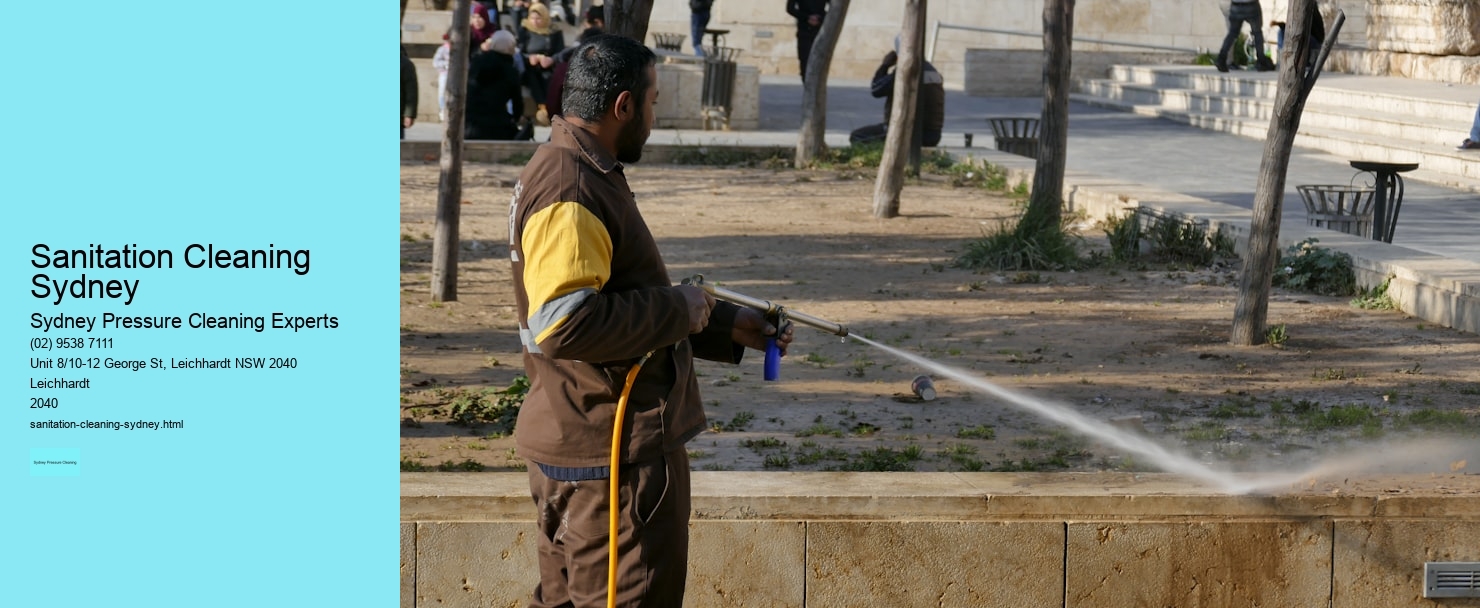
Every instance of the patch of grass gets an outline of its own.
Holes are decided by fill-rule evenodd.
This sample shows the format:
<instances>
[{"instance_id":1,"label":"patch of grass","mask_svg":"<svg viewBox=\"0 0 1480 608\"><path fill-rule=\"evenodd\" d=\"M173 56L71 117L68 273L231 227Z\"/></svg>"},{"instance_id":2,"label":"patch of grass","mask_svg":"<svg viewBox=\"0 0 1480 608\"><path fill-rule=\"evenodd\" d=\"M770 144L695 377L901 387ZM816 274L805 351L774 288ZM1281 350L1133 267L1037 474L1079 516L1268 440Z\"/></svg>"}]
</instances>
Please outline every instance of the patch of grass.
<instances>
[{"instance_id":1,"label":"patch of grass","mask_svg":"<svg viewBox=\"0 0 1480 608\"><path fill-rule=\"evenodd\" d=\"M876 142L829 149L823 156L814 161L813 167L821 169L852 169L877 168L881 162L883 151L883 142Z\"/></svg>"},{"instance_id":2,"label":"patch of grass","mask_svg":"<svg viewBox=\"0 0 1480 608\"><path fill-rule=\"evenodd\" d=\"M1201 421L1198 425L1193 428L1187 430L1182 433L1183 438L1189 441L1199 442L1220 441L1226 439L1229 435L1228 428L1223 423L1215 421Z\"/></svg>"},{"instance_id":3,"label":"patch of grass","mask_svg":"<svg viewBox=\"0 0 1480 608\"><path fill-rule=\"evenodd\" d=\"M1337 381L1347 379L1347 374L1344 369L1336 368L1325 368L1327 369L1314 371L1313 377L1317 379L1321 379L1329 381Z\"/></svg>"},{"instance_id":4,"label":"patch of grass","mask_svg":"<svg viewBox=\"0 0 1480 608\"><path fill-rule=\"evenodd\" d=\"M748 448L758 453L764 450L783 448L787 445L786 442L777 439L773 437L767 437L760 439L746 439L741 442L742 447Z\"/></svg>"},{"instance_id":5,"label":"patch of grass","mask_svg":"<svg viewBox=\"0 0 1480 608\"><path fill-rule=\"evenodd\" d=\"M953 444L942 451L940 455L958 466L963 471L981 471L985 463L976 457L978 452L976 447L964 444Z\"/></svg>"},{"instance_id":6,"label":"patch of grass","mask_svg":"<svg viewBox=\"0 0 1480 608\"><path fill-rule=\"evenodd\" d=\"M725 166L742 166L775 165L777 160L786 160L786 152L780 148L767 149L739 148L727 146L681 146L674 149L670 160L671 164L684 165Z\"/></svg>"},{"instance_id":7,"label":"patch of grass","mask_svg":"<svg viewBox=\"0 0 1480 608\"><path fill-rule=\"evenodd\" d=\"M931 165L922 165L922 169L946 176L947 184L951 187L973 187L998 192L1006 191L1008 187L1007 174L1005 170L999 166L988 163L983 166L978 166L971 162L957 162L943 167L938 163Z\"/></svg>"},{"instance_id":8,"label":"patch of grass","mask_svg":"<svg viewBox=\"0 0 1480 608\"><path fill-rule=\"evenodd\" d=\"M486 423L492 427L488 436L506 436L513 433L519 411L530 386L528 376L520 375L508 386L502 389L488 388L478 391L438 389L440 394L449 399L449 408L450 424L471 427L477 427Z\"/></svg>"},{"instance_id":9,"label":"patch of grass","mask_svg":"<svg viewBox=\"0 0 1480 608\"><path fill-rule=\"evenodd\" d=\"M1266 344L1276 348L1283 348L1286 344L1289 338L1287 326L1284 324L1271 325L1266 327L1264 338Z\"/></svg>"},{"instance_id":10,"label":"patch of grass","mask_svg":"<svg viewBox=\"0 0 1480 608\"><path fill-rule=\"evenodd\" d=\"M833 360L829 357L813 352L807 354L803 359L804 362L815 365L820 368L825 368L833 363Z\"/></svg>"},{"instance_id":11,"label":"patch of grass","mask_svg":"<svg viewBox=\"0 0 1480 608\"><path fill-rule=\"evenodd\" d=\"M843 437L843 431L821 423L816 423L811 426L796 432L795 437L809 437L821 435L836 437Z\"/></svg>"},{"instance_id":12,"label":"patch of grass","mask_svg":"<svg viewBox=\"0 0 1480 608\"><path fill-rule=\"evenodd\" d=\"M400 463L400 472L424 472L432 470L432 468L417 461L402 457Z\"/></svg>"},{"instance_id":13,"label":"patch of grass","mask_svg":"<svg viewBox=\"0 0 1480 608\"><path fill-rule=\"evenodd\" d=\"M445 461L437 466L436 469L441 472L480 472L484 470L485 466L471 459L466 459L458 464L450 460Z\"/></svg>"},{"instance_id":14,"label":"patch of grass","mask_svg":"<svg viewBox=\"0 0 1480 608\"><path fill-rule=\"evenodd\" d=\"M1134 211L1117 216L1110 216L1101 221L1100 225L1108 237L1110 248L1110 258L1115 261L1122 262L1136 259L1140 254L1141 227Z\"/></svg>"},{"instance_id":15,"label":"patch of grass","mask_svg":"<svg viewBox=\"0 0 1480 608\"><path fill-rule=\"evenodd\" d=\"M871 436L877 433L881 429L878 426L867 422L859 422L852 427L849 432L854 435L864 437Z\"/></svg>"},{"instance_id":16,"label":"patch of grass","mask_svg":"<svg viewBox=\"0 0 1480 608\"><path fill-rule=\"evenodd\" d=\"M1424 408L1407 413L1400 418L1400 424L1430 430L1472 430L1475 426L1475 420L1462 412L1456 411L1437 410L1432 408Z\"/></svg>"},{"instance_id":17,"label":"patch of grass","mask_svg":"<svg viewBox=\"0 0 1480 608\"><path fill-rule=\"evenodd\" d=\"M846 451L836 448L818 448L814 445L808 447L804 441L804 447L795 453L795 463L799 465L809 465L816 464L823 461L834 461L843 462L848 460L849 456Z\"/></svg>"},{"instance_id":18,"label":"patch of grass","mask_svg":"<svg viewBox=\"0 0 1480 608\"><path fill-rule=\"evenodd\" d=\"M987 233L980 239L969 242L965 245L963 254L953 262L956 266L977 271L1060 270L1076 267L1079 263L1077 241L1061 228L1025 234L1004 222L1000 222L995 230Z\"/></svg>"},{"instance_id":19,"label":"patch of grass","mask_svg":"<svg viewBox=\"0 0 1480 608\"><path fill-rule=\"evenodd\" d=\"M1214 418L1225 419L1239 417L1251 418L1262 416L1257 410L1256 403L1237 398L1221 402L1208 414Z\"/></svg>"},{"instance_id":20,"label":"patch of grass","mask_svg":"<svg viewBox=\"0 0 1480 608\"><path fill-rule=\"evenodd\" d=\"M846 471L915 471L914 463L920 460L924 451L917 445L912 444L899 450L885 447L862 451L840 468Z\"/></svg>"},{"instance_id":21,"label":"patch of grass","mask_svg":"<svg viewBox=\"0 0 1480 608\"><path fill-rule=\"evenodd\" d=\"M1302 416L1302 426L1309 431L1318 431L1332 429L1359 427L1365 427L1374 424L1381 425L1380 420L1370 406L1357 404L1342 406L1335 406L1323 411L1318 410L1307 413Z\"/></svg>"},{"instance_id":22,"label":"patch of grass","mask_svg":"<svg viewBox=\"0 0 1480 608\"><path fill-rule=\"evenodd\" d=\"M1350 301L1351 306L1366 310L1397 310L1397 303L1387 294L1392 276L1379 285L1368 289L1359 289L1355 298Z\"/></svg>"},{"instance_id":23,"label":"patch of grass","mask_svg":"<svg viewBox=\"0 0 1480 608\"><path fill-rule=\"evenodd\" d=\"M866 369L875 365L874 361L865 357L861 357L854 360L851 367L847 372L849 376L861 378L865 376Z\"/></svg>"},{"instance_id":24,"label":"patch of grass","mask_svg":"<svg viewBox=\"0 0 1480 608\"><path fill-rule=\"evenodd\" d=\"M964 427L957 430L956 437L966 439L977 439L990 440L995 439L996 431L994 427L990 425L978 425L973 427Z\"/></svg>"},{"instance_id":25,"label":"patch of grass","mask_svg":"<svg viewBox=\"0 0 1480 608\"><path fill-rule=\"evenodd\" d=\"M765 456L763 463L764 469L780 469L784 470L790 468L792 464L790 458L784 454L770 454Z\"/></svg>"},{"instance_id":26,"label":"patch of grass","mask_svg":"<svg viewBox=\"0 0 1480 608\"><path fill-rule=\"evenodd\" d=\"M722 426L723 430L729 432L741 432L745 431L749 424L755 419L755 415L751 412L747 411L740 411L727 423Z\"/></svg>"}]
</instances>

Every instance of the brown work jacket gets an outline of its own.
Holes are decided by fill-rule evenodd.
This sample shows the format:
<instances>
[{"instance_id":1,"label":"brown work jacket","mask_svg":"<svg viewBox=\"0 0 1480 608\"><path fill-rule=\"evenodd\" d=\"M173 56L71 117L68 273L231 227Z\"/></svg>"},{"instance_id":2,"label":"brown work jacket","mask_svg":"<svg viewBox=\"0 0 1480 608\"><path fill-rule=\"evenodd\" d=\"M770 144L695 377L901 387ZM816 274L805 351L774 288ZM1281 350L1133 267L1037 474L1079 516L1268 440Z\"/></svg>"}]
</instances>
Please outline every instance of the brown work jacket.
<instances>
[{"instance_id":1,"label":"brown work jacket","mask_svg":"<svg viewBox=\"0 0 1480 608\"><path fill-rule=\"evenodd\" d=\"M589 133L557 117L553 122L551 142L540 146L518 179L510 209L510 247L524 361L532 385L517 419L516 442L521 457L532 462L562 467L591 467L608 465L615 407L630 369L644 353L652 352L633 384L624 423L623 462L640 462L679 447L703 430L706 421L693 367L693 356L738 364L744 349L730 339L737 307L722 302L715 308L705 331L690 336L687 307L681 293L673 287L658 248L638 209L621 166Z\"/></svg>"}]
</instances>

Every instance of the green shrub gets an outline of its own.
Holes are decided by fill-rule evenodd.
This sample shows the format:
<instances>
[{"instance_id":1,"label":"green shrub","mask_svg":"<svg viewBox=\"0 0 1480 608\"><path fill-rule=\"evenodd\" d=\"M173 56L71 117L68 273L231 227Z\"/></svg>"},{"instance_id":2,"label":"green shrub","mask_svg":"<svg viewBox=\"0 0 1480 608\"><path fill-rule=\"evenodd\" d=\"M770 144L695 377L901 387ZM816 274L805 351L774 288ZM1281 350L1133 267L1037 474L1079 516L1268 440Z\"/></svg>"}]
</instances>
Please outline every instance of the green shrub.
<instances>
[{"instance_id":1,"label":"green shrub","mask_svg":"<svg viewBox=\"0 0 1480 608\"><path fill-rule=\"evenodd\" d=\"M1319 239L1309 238L1288 248L1272 278L1273 286L1330 296L1352 296L1357 294L1356 282L1351 258L1348 254L1315 246Z\"/></svg>"},{"instance_id":2,"label":"green shrub","mask_svg":"<svg viewBox=\"0 0 1480 608\"><path fill-rule=\"evenodd\" d=\"M989 232L982 238L966 244L964 253L954 261L954 266L980 271L1036 270L1061 270L1078 266L1078 248L1076 240L1061 228L1026 234L1002 221L994 232Z\"/></svg>"}]
</instances>

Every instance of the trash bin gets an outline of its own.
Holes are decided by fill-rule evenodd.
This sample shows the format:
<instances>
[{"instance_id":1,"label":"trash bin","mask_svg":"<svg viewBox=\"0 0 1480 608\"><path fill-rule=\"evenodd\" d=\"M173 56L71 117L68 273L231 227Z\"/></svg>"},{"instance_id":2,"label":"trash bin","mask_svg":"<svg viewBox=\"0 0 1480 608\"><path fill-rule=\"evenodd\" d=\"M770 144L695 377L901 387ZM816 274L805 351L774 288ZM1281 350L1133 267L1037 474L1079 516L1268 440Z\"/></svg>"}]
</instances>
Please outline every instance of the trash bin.
<instances>
[{"instance_id":1,"label":"trash bin","mask_svg":"<svg viewBox=\"0 0 1480 608\"><path fill-rule=\"evenodd\" d=\"M1039 120L1032 118L989 118L988 121L993 131L997 150L1036 159L1038 151Z\"/></svg>"},{"instance_id":2,"label":"trash bin","mask_svg":"<svg viewBox=\"0 0 1480 608\"><path fill-rule=\"evenodd\" d=\"M735 83L736 71L736 59L741 49L706 45L701 108L704 129L709 130L714 123L720 124L724 130L729 130L729 120Z\"/></svg>"},{"instance_id":3,"label":"trash bin","mask_svg":"<svg viewBox=\"0 0 1480 608\"><path fill-rule=\"evenodd\" d=\"M661 32L652 33L654 39L656 48L664 50L678 52L682 50L682 46L685 36L681 34Z\"/></svg>"},{"instance_id":4,"label":"trash bin","mask_svg":"<svg viewBox=\"0 0 1480 608\"><path fill-rule=\"evenodd\" d=\"M1344 185L1296 185L1297 190L1303 199L1307 212L1307 225L1314 227L1325 228L1359 236L1371 238L1373 225L1373 203L1376 189Z\"/></svg>"}]
</instances>

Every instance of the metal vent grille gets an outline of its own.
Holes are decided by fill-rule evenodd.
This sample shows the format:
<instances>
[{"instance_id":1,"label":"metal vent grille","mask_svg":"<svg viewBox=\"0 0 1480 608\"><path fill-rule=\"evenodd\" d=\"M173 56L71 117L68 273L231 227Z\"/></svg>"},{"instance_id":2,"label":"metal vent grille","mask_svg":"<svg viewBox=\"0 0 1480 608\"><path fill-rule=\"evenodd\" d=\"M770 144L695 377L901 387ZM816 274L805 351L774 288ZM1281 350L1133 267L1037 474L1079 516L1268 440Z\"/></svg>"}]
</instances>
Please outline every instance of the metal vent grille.
<instances>
[{"instance_id":1,"label":"metal vent grille","mask_svg":"<svg viewBox=\"0 0 1480 608\"><path fill-rule=\"evenodd\" d=\"M1480 562L1427 562L1424 567L1425 577L1424 598L1480 598Z\"/></svg>"}]
</instances>

